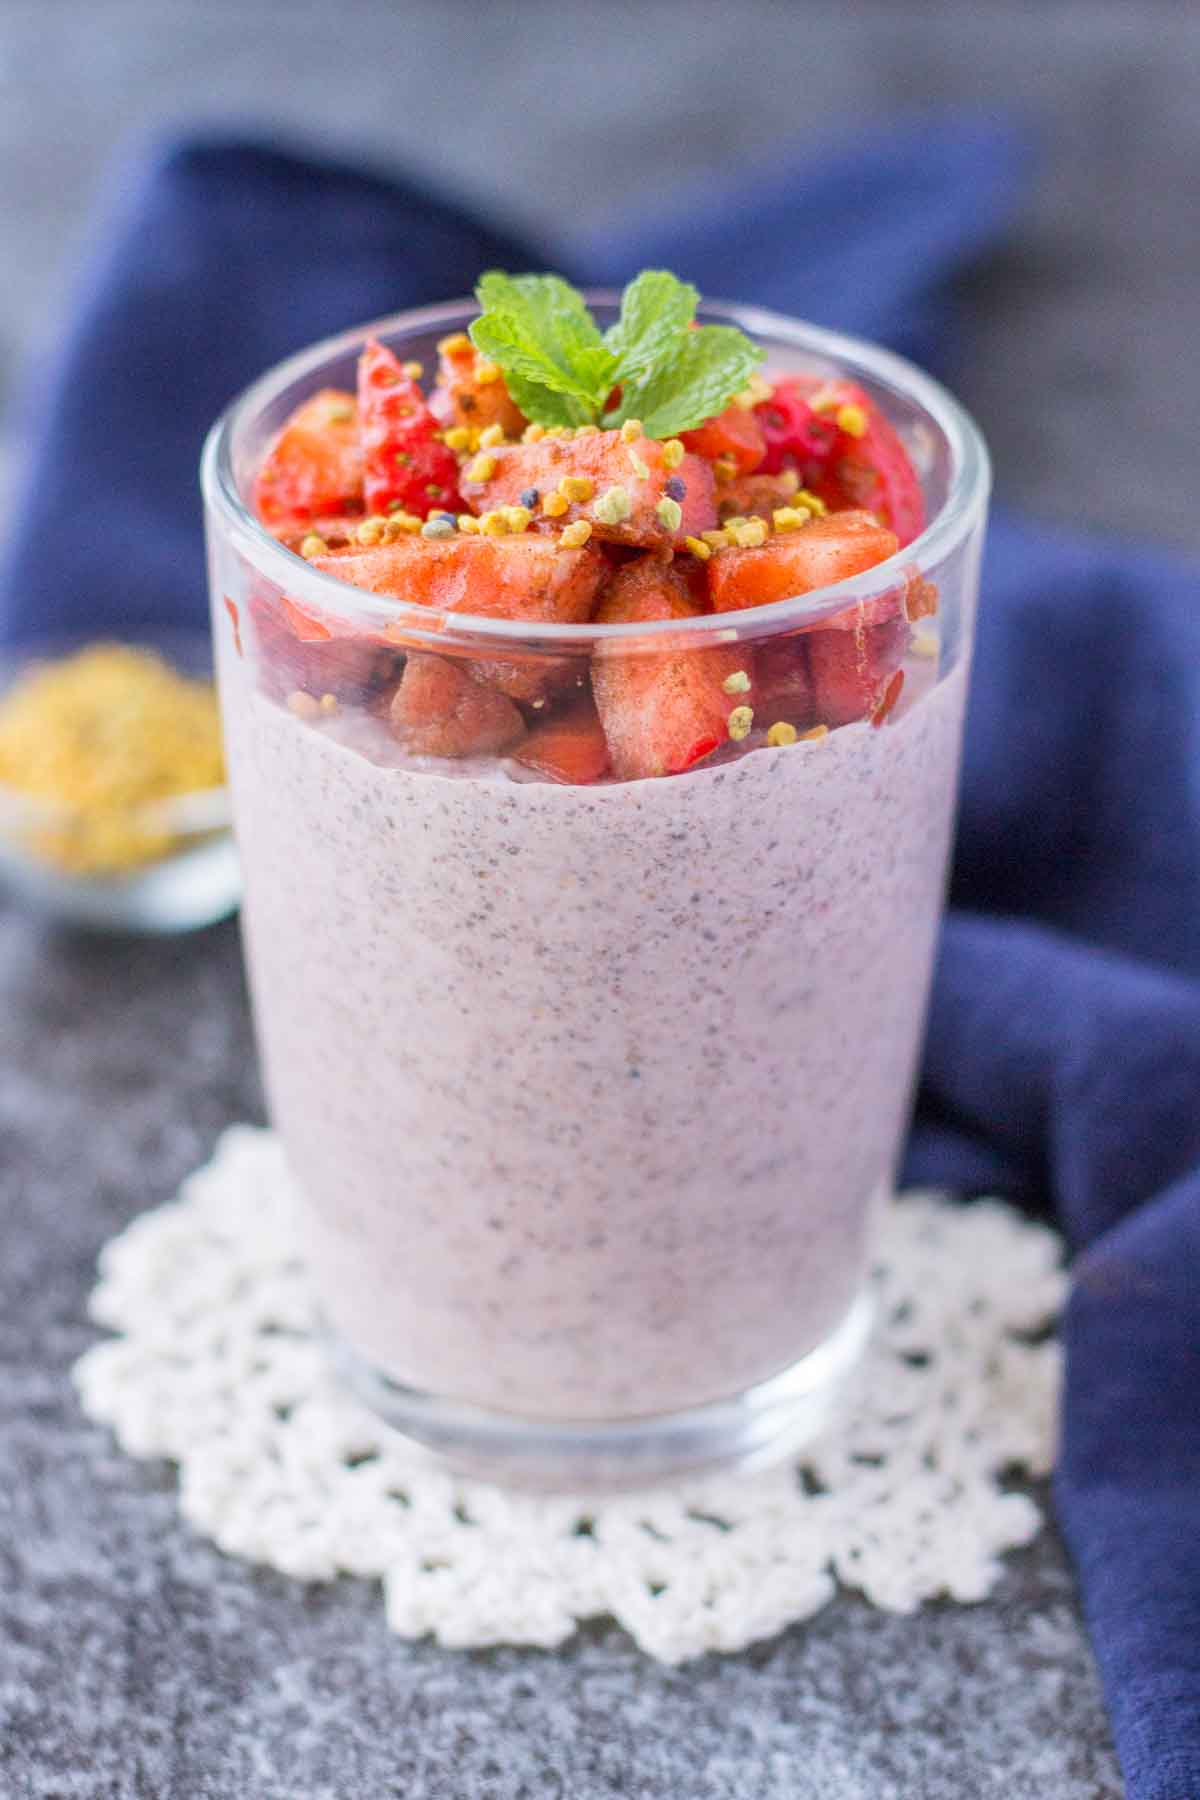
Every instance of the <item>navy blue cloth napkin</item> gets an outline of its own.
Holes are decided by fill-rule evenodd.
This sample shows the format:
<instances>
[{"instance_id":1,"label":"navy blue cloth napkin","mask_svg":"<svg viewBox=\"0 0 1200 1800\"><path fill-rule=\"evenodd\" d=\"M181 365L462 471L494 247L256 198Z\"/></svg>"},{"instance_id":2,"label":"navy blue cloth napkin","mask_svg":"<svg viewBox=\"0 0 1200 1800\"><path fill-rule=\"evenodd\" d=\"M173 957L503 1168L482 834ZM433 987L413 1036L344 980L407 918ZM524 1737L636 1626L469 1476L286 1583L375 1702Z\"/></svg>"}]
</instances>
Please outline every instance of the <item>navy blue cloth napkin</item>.
<instances>
[{"instance_id":1,"label":"navy blue cloth napkin","mask_svg":"<svg viewBox=\"0 0 1200 1800\"><path fill-rule=\"evenodd\" d=\"M1000 515L989 543L950 918L943 939L907 1175L1053 1208L1077 1255L1066 1324L1067 1386L1056 1502L1076 1564L1132 1800L1200 1798L1200 582L1195 571L1151 551L1036 529ZM644 263L666 263L714 294L757 301L888 341L936 367L954 339L954 277L1005 228L1020 185L1021 153L1004 133L963 118L917 123L822 156L802 147L663 218L540 245L515 241L420 187L250 141L208 135L170 146L122 177L117 212L48 386L35 391L30 476L0 574L0 639L87 621L98 630L204 619L196 462L206 425L238 388L286 352L362 318L468 291L481 266L559 267L578 281L620 280ZM86 533L60 530L63 518L91 521Z\"/></svg>"}]
</instances>

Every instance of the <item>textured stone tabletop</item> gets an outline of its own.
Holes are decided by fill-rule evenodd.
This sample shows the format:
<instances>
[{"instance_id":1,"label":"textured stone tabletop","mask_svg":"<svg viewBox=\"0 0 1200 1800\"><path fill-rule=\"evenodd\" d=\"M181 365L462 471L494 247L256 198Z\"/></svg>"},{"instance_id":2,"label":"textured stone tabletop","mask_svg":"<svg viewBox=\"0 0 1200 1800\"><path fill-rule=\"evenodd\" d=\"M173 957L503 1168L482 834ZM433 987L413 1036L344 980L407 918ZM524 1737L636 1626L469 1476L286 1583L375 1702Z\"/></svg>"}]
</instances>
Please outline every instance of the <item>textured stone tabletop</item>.
<instances>
[{"instance_id":1,"label":"textured stone tabletop","mask_svg":"<svg viewBox=\"0 0 1200 1800\"><path fill-rule=\"evenodd\" d=\"M962 1800L1117 1800L1122 1791L1068 1569L1053 1532L1010 1560L996 1597L976 1608L937 1606L904 1620L841 1597L813 1621L749 1652L670 1670L649 1663L619 1631L593 1627L564 1652L454 1653L388 1636L377 1591L363 1582L314 1589L230 1562L178 1522L172 1470L128 1461L79 1411L67 1374L74 1357L96 1337L84 1313L98 1247L135 1213L169 1196L231 1120L262 1117L234 927L168 943L87 940L56 935L14 912L0 910L0 1698L0 1794L7 1800L594 1800Z\"/></svg>"}]
</instances>

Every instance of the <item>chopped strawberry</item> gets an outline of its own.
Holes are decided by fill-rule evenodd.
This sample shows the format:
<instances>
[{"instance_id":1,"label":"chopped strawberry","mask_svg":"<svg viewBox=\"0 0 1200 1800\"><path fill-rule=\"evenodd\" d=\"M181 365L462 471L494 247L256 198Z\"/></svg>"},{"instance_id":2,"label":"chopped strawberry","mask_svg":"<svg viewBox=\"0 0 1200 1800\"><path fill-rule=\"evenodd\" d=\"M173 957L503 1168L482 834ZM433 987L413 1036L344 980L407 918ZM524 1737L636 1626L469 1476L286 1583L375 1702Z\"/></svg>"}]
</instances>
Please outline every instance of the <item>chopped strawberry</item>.
<instances>
[{"instance_id":1,"label":"chopped strawberry","mask_svg":"<svg viewBox=\"0 0 1200 1800\"><path fill-rule=\"evenodd\" d=\"M338 389L321 389L294 410L280 430L258 470L253 487L253 506L260 520L272 527L283 520L300 521L322 514L336 514L361 502L363 487L363 461L354 396Z\"/></svg>"},{"instance_id":2,"label":"chopped strawberry","mask_svg":"<svg viewBox=\"0 0 1200 1800\"><path fill-rule=\"evenodd\" d=\"M465 667L446 658L428 654L414 654L409 657L388 711L389 728L405 748L416 754L447 757L493 754L512 746L524 733L524 722L516 706L501 694L477 682Z\"/></svg>"},{"instance_id":3,"label":"chopped strawberry","mask_svg":"<svg viewBox=\"0 0 1200 1800\"><path fill-rule=\"evenodd\" d=\"M723 647L665 650L662 654L632 653L601 646L592 657L592 686L615 774L623 780L682 772L714 751L728 736L728 716L738 700L725 691L724 682L747 664L745 652ZM615 574L596 617L603 623L686 620L701 614L681 576L658 559L648 558L627 565Z\"/></svg>"},{"instance_id":4,"label":"chopped strawberry","mask_svg":"<svg viewBox=\"0 0 1200 1800\"><path fill-rule=\"evenodd\" d=\"M263 582L249 596L248 611L253 627L260 686L276 698L283 699L298 689L318 698L328 693L343 701L360 701L393 676L399 661L396 652L367 635L348 630L341 635Z\"/></svg>"},{"instance_id":5,"label":"chopped strawberry","mask_svg":"<svg viewBox=\"0 0 1200 1800\"><path fill-rule=\"evenodd\" d=\"M766 442L762 428L753 411L734 402L723 411L699 427L682 434L682 440L687 450L715 462L718 458L731 459L737 475L750 475L760 466L766 452Z\"/></svg>"},{"instance_id":6,"label":"chopped strawberry","mask_svg":"<svg viewBox=\"0 0 1200 1800\"><path fill-rule=\"evenodd\" d=\"M364 487L367 509L376 514L396 507L424 518L432 511L457 512L463 508L457 489L458 467L456 456L438 437L438 424L416 380L408 374L392 351L371 339L360 356L358 368L358 403L364 459Z\"/></svg>"},{"instance_id":7,"label":"chopped strawberry","mask_svg":"<svg viewBox=\"0 0 1200 1800\"><path fill-rule=\"evenodd\" d=\"M613 543L660 549L682 545L686 537L716 526L715 487L711 466L699 456L685 454L678 466L672 467L661 442L643 437L627 444L618 431L599 431L575 438L546 437L535 443L500 446L481 452L465 468L460 488L477 514L509 505L524 505L537 516L548 496L561 490L562 481L586 483L586 498L570 499L566 511L553 516L558 526L586 519L595 537ZM679 509L679 523L672 524L672 504Z\"/></svg>"},{"instance_id":8,"label":"chopped strawberry","mask_svg":"<svg viewBox=\"0 0 1200 1800\"><path fill-rule=\"evenodd\" d=\"M498 423L507 437L518 437L527 421L510 396L502 375L490 373L494 367L479 354L463 332L442 341L439 347L439 363L436 383L430 394L429 407L442 427L463 426L479 430Z\"/></svg>"},{"instance_id":9,"label":"chopped strawberry","mask_svg":"<svg viewBox=\"0 0 1200 1800\"><path fill-rule=\"evenodd\" d=\"M516 761L555 782L578 785L590 784L606 773L609 767L608 744L594 703L589 695L530 731L515 753Z\"/></svg>"},{"instance_id":10,"label":"chopped strawberry","mask_svg":"<svg viewBox=\"0 0 1200 1800\"><path fill-rule=\"evenodd\" d=\"M747 518L757 516L770 520L775 510L794 505L798 482L796 471L788 469L774 474L756 473L737 477L719 484L717 492L718 515L721 522L735 515Z\"/></svg>"},{"instance_id":11,"label":"chopped strawberry","mask_svg":"<svg viewBox=\"0 0 1200 1800\"><path fill-rule=\"evenodd\" d=\"M813 681L808 659L805 633L794 633L755 645L752 691L745 697L754 710L756 724L765 728L781 720L804 730L816 720Z\"/></svg>"},{"instance_id":12,"label":"chopped strawberry","mask_svg":"<svg viewBox=\"0 0 1200 1800\"><path fill-rule=\"evenodd\" d=\"M764 470L795 467L803 483L834 509L867 508L895 532L901 545L911 542L925 527L925 507L920 483L904 445L894 427L864 389L849 380L824 380L815 376L793 376L776 383L773 395L754 409L768 442Z\"/></svg>"},{"instance_id":13,"label":"chopped strawberry","mask_svg":"<svg viewBox=\"0 0 1200 1800\"><path fill-rule=\"evenodd\" d=\"M574 687L587 685L587 665L584 659L517 653L505 659L474 659L470 665L475 678L521 704L535 706Z\"/></svg>"},{"instance_id":14,"label":"chopped strawberry","mask_svg":"<svg viewBox=\"0 0 1200 1800\"><path fill-rule=\"evenodd\" d=\"M403 537L394 543L334 553L313 559L314 566L370 592L445 611L512 620L582 622L589 618L598 586L607 566L602 552L590 545L563 550L555 538L526 533L518 536L457 535L446 539Z\"/></svg>"},{"instance_id":15,"label":"chopped strawberry","mask_svg":"<svg viewBox=\"0 0 1200 1800\"><path fill-rule=\"evenodd\" d=\"M808 397L820 384L817 377L789 376L775 382L772 395L755 406L754 413L764 437L765 451L761 464L761 473L776 473L787 467L796 469L807 486L810 474L819 474L832 454L837 434L835 424L814 412Z\"/></svg>"},{"instance_id":16,"label":"chopped strawberry","mask_svg":"<svg viewBox=\"0 0 1200 1800\"><path fill-rule=\"evenodd\" d=\"M813 693L813 711L816 721L832 728L864 718L882 718L896 700L903 677L900 667L909 639L908 623L896 604L891 617L874 622L866 622L866 608L849 608L819 629L806 633L808 661Z\"/></svg>"},{"instance_id":17,"label":"chopped strawberry","mask_svg":"<svg viewBox=\"0 0 1200 1800\"><path fill-rule=\"evenodd\" d=\"M797 530L772 536L761 547L721 549L707 564L709 590L714 611L728 611L772 603L847 579L880 563L896 551L897 539L867 512L851 511L816 519Z\"/></svg>"}]
</instances>

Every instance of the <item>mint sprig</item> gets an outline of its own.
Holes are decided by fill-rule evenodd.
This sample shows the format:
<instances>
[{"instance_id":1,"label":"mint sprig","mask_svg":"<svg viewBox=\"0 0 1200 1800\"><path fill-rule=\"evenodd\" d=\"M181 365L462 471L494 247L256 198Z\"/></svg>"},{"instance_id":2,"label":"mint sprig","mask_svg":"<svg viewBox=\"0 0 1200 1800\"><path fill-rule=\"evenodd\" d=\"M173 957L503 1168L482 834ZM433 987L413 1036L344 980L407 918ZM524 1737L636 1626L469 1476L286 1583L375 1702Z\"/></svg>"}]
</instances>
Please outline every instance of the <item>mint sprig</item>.
<instances>
[{"instance_id":1,"label":"mint sprig","mask_svg":"<svg viewBox=\"0 0 1200 1800\"><path fill-rule=\"evenodd\" d=\"M699 295L695 288L666 271L645 270L624 288L618 321L602 335L579 292L559 276L485 273L475 290L482 314L469 328L474 345L501 368L514 402L529 419L547 427L598 423L609 429L636 417L650 437L672 436L695 427L722 410L745 385L765 353L734 326L692 326ZM614 388L621 389L617 406L607 408Z\"/></svg>"}]
</instances>

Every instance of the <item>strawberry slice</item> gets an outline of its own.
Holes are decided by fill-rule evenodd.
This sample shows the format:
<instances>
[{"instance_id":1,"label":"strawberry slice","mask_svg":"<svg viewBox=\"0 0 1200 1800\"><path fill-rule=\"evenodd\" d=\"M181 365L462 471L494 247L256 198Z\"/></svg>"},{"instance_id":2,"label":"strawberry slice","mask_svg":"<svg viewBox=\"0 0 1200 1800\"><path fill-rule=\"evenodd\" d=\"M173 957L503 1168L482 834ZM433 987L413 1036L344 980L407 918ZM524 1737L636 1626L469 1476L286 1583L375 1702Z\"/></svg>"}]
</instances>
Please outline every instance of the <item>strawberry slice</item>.
<instances>
[{"instance_id":1,"label":"strawberry slice","mask_svg":"<svg viewBox=\"0 0 1200 1800\"><path fill-rule=\"evenodd\" d=\"M459 512L463 506L458 491L458 466L455 454L438 438L438 424L417 381L407 373L393 352L373 339L364 348L358 363L358 406L363 450L365 502L369 511L380 514L396 507L425 518L432 511Z\"/></svg>"},{"instance_id":2,"label":"strawberry slice","mask_svg":"<svg viewBox=\"0 0 1200 1800\"><path fill-rule=\"evenodd\" d=\"M866 511L848 511L816 519L795 531L770 537L761 547L721 549L707 564L710 597L714 611L729 611L772 603L847 579L885 560L897 550L897 538Z\"/></svg>"},{"instance_id":3,"label":"strawberry slice","mask_svg":"<svg viewBox=\"0 0 1200 1800\"><path fill-rule=\"evenodd\" d=\"M751 692L745 697L754 710L756 725L768 728L777 721L789 722L799 730L806 729L816 721L814 686L808 659L806 633L796 633L755 645L754 676Z\"/></svg>"},{"instance_id":4,"label":"strawberry slice","mask_svg":"<svg viewBox=\"0 0 1200 1800\"><path fill-rule=\"evenodd\" d=\"M514 620L582 622L590 616L594 599L607 566L602 551L590 545L572 549L561 548L556 537L528 534L500 537L460 534L443 540L408 537L367 549L352 549L315 558L312 565L375 594L388 595L413 604L454 612Z\"/></svg>"},{"instance_id":5,"label":"strawberry slice","mask_svg":"<svg viewBox=\"0 0 1200 1800\"><path fill-rule=\"evenodd\" d=\"M715 484L711 465L699 456L685 454L677 467L664 460L664 444L644 437L627 444L618 431L597 431L573 439L547 437L535 443L498 446L469 461L460 486L471 508L479 513L509 505L524 505L537 516L544 502L565 481L586 483L586 498L569 501L566 511L553 516L556 526L586 519L595 538L618 544L659 549L683 545L684 539L716 525ZM671 507L659 512L665 499L679 508L679 523L673 526Z\"/></svg>"},{"instance_id":6,"label":"strawberry slice","mask_svg":"<svg viewBox=\"0 0 1200 1800\"><path fill-rule=\"evenodd\" d=\"M453 758L496 753L513 745L524 733L524 720L513 702L475 680L467 668L444 657L428 654L411 654L388 710L388 725L395 736L411 753Z\"/></svg>"},{"instance_id":7,"label":"strawberry slice","mask_svg":"<svg viewBox=\"0 0 1200 1800\"><path fill-rule=\"evenodd\" d=\"M250 593L247 610L252 623L260 687L274 698L284 700L297 689L318 698L328 693L345 702L359 702L393 678L400 661L396 651L370 637L347 630L341 635L264 582Z\"/></svg>"},{"instance_id":8,"label":"strawberry slice","mask_svg":"<svg viewBox=\"0 0 1200 1800\"><path fill-rule=\"evenodd\" d=\"M768 445L762 467L767 473L788 466L796 468L803 483L834 509L867 508L896 533L901 546L910 542L925 528L925 505L919 479L898 433L868 393L859 385L843 379L824 380L815 376L791 376L775 384L773 395L754 409Z\"/></svg>"},{"instance_id":9,"label":"strawberry slice","mask_svg":"<svg viewBox=\"0 0 1200 1800\"><path fill-rule=\"evenodd\" d=\"M515 760L553 782L576 785L592 784L608 771L610 759L607 740L594 703L589 695L531 731L514 753Z\"/></svg>"},{"instance_id":10,"label":"strawberry slice","mask_svg":"<svg viewBox=\"0 0 1200 1800\"><path fill-rule=\"evenodd\" d=\"M738 701L724 690L724 681L748 664L744 650L720 648L666 650L663 654L627 653L600 647L591 660L593 692L615 774L623 780L680 773L712 753L728 736L728 717ZM615 574L596 615L601 623L685 620L702 614L681 575L658 559L648 558L627 565Z\"/></svg>"},{"instance_id":11,"label":"strawberry slice","mask_svg":"<svg viewBox=\"0 0 1200 1800\"><path fill-rule=\"evenodd\" d=\"M808 667L812 681L812 717L832 728L866 718L880 724L897 699L903 682L901 663L909 641L909 626L896 600L892 617L868 623L867 608L849 608L816 631L806 632Z\"/></svg>"},{"instance_id":12,"label":"strawberry slice","mask_svg":"<svg viewBox=\"0 0 1200 1800\"><path fill-rule=\"evenodd\" d=\"M734 473L739 476L752 474L761 464L766 453L766 442L761 424L752 409L742 407L734 402L722 412L691 431L681 434L686 450L713 461L719 458L730 459L735 466Z\"/></svg>"},{"instance_id":13,"label":"strawberry slice","mask_svg":"<svg viewBox=\"0 0 1200 1800\"><path fill-rule=\"evenodd\" d=\"M361 504L363 488L363 460L354 395L332 388L318 391L294 410L276 436L254 479L252 502L259 519L272 527L287 521L289 530L299 529L303 521L319 514L337 514Z\"/></svg>"},{"instance_id":14,"label":"strawberry slice","mask_svg":"<svg viewBox=\"0 0 1200 1800\"><path fill-rule=\"evenodd\" d=\"M511 398L501 373L492 373L494 367L476 351L466 334L458 333L443 340L439 347L439 362L436 383L429 396L429 408L442 427L463 426L480 430L498 423L507 437L518 437L526 424L525 418Z\"/></svg>"}]
</instances>

